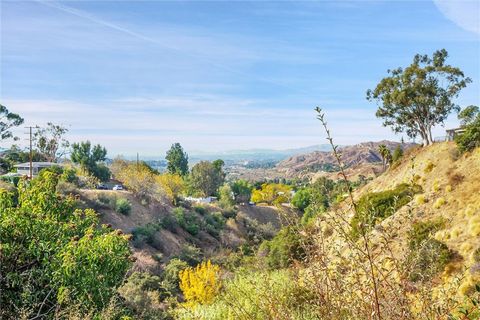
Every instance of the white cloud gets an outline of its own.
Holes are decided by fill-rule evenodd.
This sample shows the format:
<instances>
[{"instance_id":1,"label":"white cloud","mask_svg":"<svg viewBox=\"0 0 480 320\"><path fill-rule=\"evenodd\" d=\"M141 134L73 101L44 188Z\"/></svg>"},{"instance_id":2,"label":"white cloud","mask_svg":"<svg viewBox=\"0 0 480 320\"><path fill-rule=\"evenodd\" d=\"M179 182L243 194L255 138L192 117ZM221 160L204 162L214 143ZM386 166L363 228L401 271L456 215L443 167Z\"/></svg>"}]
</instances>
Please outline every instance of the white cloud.
<instances>
[{"instance_id":1,"label":"white cloud","mask_svg":"<svg viewBox=\"0 0 480 320\"><path fill-rule=\"evenodd\" d=\"M473 32L480 36L480 1L476 0L434 0L434 3L444 16L465 30Z\"/></svg>"}]
</instances>

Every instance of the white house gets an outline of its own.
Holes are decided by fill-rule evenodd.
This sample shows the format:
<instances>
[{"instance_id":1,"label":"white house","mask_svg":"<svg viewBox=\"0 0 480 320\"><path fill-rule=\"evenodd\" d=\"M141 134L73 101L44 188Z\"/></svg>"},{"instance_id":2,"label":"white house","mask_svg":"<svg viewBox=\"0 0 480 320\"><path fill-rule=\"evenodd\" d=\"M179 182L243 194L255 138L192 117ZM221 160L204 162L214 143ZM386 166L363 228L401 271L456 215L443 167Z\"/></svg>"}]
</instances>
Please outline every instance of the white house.
<instances>
[{"instance_id":1,"label":"white house","mask_svg":"<svg viewBox=\"0 0 480 320\"><path fill-rule=\"evenodd\" d=\"M188 196L190 197L185 197L185 200L192 202L201 203L206 203L206 204L214 202L217 200L217 197L213 197L211 196L203 198L201 196L200 198L192 197Z\"/></svg>"},{"instance_id":2,"label":"white house","mask_svg":"<svg viewBox=\"0 0 480 320\"><path fill-rule=\"evenodd\" d=\"M37 176L41 170L54 166L59 164L48 162L32 162L32 173L33 177ZM23 163L15 165L14 166L16 169L18 174L23 175L30 176L30 162L25 162L27 163Z\"/></svg>"}]
</instances>

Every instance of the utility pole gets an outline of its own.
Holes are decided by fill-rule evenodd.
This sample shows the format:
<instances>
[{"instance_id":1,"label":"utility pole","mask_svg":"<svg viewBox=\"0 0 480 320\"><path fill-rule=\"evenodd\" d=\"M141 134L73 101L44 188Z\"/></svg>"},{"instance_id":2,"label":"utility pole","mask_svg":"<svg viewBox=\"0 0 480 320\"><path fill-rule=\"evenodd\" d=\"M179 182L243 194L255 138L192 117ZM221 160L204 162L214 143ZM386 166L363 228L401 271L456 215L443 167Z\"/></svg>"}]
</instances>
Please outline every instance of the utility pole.
<instances>
[{"instance_id":1,"label":"utility pole","mask_svg":"<svg viewBox=\"0 0 480 320\"><path fill-rule=\"evenodd\" d=\"M139 154L137 151L137 156L136 160L137 172L139 169Z\"/></svg>"},{"instance_id":2,"label":"utility pole","mask_svg":"<svg viewBox=\"0 0 480 320\"><path fill-rule=\"evenodd\" d=\"M29 167L29 179L32 179L33 177L33 166L32 161L33 163L33 157L32 140L32 130L33 128L37 128L37 126L34 127L30 126L25 128L29 129Z\"/></svg>"}]
</instances>

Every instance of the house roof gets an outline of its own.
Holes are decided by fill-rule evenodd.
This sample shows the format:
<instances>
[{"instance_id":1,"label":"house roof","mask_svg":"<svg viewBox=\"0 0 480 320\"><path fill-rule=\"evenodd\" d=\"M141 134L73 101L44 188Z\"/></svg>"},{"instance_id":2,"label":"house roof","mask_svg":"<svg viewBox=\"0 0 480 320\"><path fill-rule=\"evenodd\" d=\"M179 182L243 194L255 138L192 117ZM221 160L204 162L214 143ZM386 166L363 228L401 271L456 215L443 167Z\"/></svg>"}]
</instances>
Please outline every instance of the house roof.
<instances>
[{"instance_id":1,"label":"house roof","mask_svg":"<svg viewBox=\"0 0 480 320\"><path fill-rule=\"evenodd\" d=\"M49 162L32 162L32 166L33 168L38 167L48 167L56 165L58 165L57 163ZM30 167L30 163L28 162L24 162L26 163L22 163L14 165L14 167Z\"/></svg>"}]
</instances>

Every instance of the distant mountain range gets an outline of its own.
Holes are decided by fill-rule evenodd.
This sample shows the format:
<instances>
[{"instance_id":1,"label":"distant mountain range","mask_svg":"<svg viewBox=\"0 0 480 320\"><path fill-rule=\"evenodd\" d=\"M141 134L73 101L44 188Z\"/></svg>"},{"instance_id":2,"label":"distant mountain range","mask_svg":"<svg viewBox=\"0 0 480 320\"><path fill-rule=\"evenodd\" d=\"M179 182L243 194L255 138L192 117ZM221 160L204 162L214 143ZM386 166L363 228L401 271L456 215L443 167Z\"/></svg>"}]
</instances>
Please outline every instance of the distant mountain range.
<instances>
[{"instance_id":1,"label":"distant mountain range","mask_svg":"<svg viewBox=\"0 0 480 320\"><path fill-rule=\"evenodd\" d=\"M316 145L299 148L281 150L269 149L258 149L236 150L232 150L221 152L189 152L189 159L193 162L204 160L209 160L222 159L227 162L228 161L236 162L241 161L280 161L297 154L309 153L316 151L326 151L332 148L327 144L323 144L319 145Z\"/></svg>"},{"instance_id":2,"label":"distant mountain range","mask_svg":"<svg viewBox=\"0 0 480 320\"><path fill-rule=\"evenodd\" d=\"M284 173L287 177L291 177L320 171L333 172L338 170L338 164L330 149L329 151L317 151L295 155L278 163L276 167L277 170ZM380 145L384 145L392 151L399 146L405 150L416 145L413 143L401 143L384 140L377 142L366 142L350 146L339 147L339 151L341 155L341 159L346 168L350 168L369 165L370 164L377 164L381 161L381 157L378 151Z\"/></svg>"}]
</instances>

